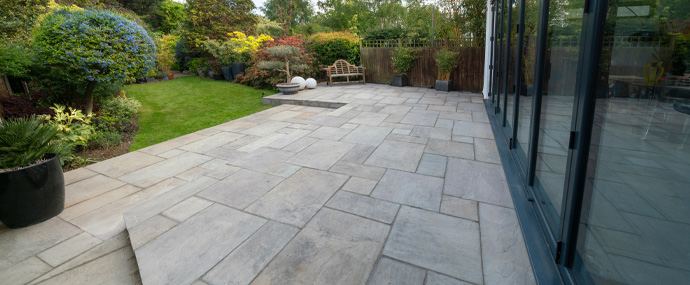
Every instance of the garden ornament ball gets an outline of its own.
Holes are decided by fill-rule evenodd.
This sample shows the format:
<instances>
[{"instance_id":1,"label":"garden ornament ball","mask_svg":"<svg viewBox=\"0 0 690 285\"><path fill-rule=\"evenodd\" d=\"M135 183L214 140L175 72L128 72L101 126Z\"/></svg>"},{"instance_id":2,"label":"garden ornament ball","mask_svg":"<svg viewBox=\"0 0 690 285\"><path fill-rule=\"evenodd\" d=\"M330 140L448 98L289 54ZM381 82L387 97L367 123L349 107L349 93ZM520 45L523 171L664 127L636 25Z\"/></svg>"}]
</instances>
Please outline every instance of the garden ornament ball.
<instances>
[{"instance_id":1,"label":"garden ornament ball","mask_svg":"<svg viewBox=\"0 0 690 285\"><path fill-rule=\"evenodd\" d=\"M299 89L302 90L305 88L306 84L306 82L304 78L297 76L298 77L294 77L291 79L291 83L299 83L300 85Z\"/></svg>"}]
</instances>

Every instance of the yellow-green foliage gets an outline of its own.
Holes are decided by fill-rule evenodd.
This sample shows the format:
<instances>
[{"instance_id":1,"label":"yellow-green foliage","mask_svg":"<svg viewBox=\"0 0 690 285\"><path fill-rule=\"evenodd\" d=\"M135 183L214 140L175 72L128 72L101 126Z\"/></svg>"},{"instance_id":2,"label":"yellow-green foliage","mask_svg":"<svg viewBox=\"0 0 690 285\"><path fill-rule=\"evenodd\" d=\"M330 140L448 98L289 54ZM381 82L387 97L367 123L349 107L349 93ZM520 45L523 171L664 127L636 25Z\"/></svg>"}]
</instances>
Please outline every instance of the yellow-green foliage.
<instances>
[{"instance_id":1,"label":"yellow-green foliage","mask_svg":"<svg viewBox=\"0 0 690 285\"><path fill-rule=\"evenodd\" d=\"M360 65L360 48L358 36L346 31L340 31L342 32L320 33L312 35L309 39L307 45L310 51L315 53L320 65L332 65L337 59L345 59L350 63L356 65Z\"/></svg>"}]
</instances>

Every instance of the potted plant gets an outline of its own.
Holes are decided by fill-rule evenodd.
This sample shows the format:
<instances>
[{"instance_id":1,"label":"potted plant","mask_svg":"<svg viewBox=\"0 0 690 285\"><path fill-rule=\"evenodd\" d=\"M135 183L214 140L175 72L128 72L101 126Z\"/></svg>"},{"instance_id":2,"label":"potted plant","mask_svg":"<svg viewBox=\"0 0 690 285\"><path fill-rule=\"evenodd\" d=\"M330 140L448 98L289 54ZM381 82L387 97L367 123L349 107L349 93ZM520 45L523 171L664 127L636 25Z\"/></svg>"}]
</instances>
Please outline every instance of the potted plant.
<instances>
[{"instance_id":1,"label":"potted plant","mask_svg":"<svg viewBox=\"0 0 690 285\"><path fill-rule=\"evenodd\" d=\"M0 174L0 222L11 228L16 228L30 226L47 220L61 213L64 208L65 196L64 178L60 162L70 156L71 146L61 141L58 136L59 131L56 127L43 123L42 119L33 116L24 118L10 119L0 119Z\"/></svg>"},{"instance_id":2,"label":"potted plant","mask_svg":"<svg viewBox=\"0 0 690 285\"><path fill-rule=\"evenodd\" d=\"M233 81L233 76L231 66L232 62L236 61L237 53L233 50L236 48L236 44L230 41L210 40L206 40L204 44L207 51L212 54L215 59L218 60L219 69L215 74L222 74L222 75L226 81Z\"/></svg>"},{"instance_id":3,"label":"potted plant","mask_svg":"<svg viewBox=\"0 0 690 285\"><path fill-rule=\"evenodd\" d=\"M396 75L392 79L392 85L400 87L407 86L407 79L406 75L412 66L414 61L417 57L416 53L416 49L408 47L403 47L399 46L393 50L391 57L392 66Z\"/></svg>"},{"instance_id":4,"label":"potted plant","mask_svg":"<svg viewBox=\"0 0 690 285\"><path fill-rule=\"evenodd\" d=\"M436 80L435 85L436 90L441 91L450 91L452 83L452 80L450 80L450 76L453 69L455 69L458 65L457 57L458 53L445 49L436 52L435 58L438 70L438 80Z\"/></svg>"},{"instance_id":5,"label":"potted plant","mask_svg":"<svg viewBox=\"0 0 690 285\"><path fill-rule=\"evenodd\" d=\"M276 87L285 95L289 95L297 93L300 87L300 83L290 83L291 77L291 69L294 71L299 71L306 70L308 66L300 62L300 56L302 52L300 49L294 46L286 45L280 45L265 49L264 52L277 59L275 60L259 62L257 67L260 69L274 70L286 73L286 83L277 84Z\"/></svg>"},{"instance_id":6,"label":"potted plant","mask_svg":"<svg viewBox=\"0 0 690 285\"><path fill-rule=\"evenodd\" d=\"M173 65L175 62L175 58L174 54L170 51L169 50L165 50L157 54L157 58L159 69L167 75L170 80L174 79L174 74L171 70Z\"/></svg>"}]
</instances>

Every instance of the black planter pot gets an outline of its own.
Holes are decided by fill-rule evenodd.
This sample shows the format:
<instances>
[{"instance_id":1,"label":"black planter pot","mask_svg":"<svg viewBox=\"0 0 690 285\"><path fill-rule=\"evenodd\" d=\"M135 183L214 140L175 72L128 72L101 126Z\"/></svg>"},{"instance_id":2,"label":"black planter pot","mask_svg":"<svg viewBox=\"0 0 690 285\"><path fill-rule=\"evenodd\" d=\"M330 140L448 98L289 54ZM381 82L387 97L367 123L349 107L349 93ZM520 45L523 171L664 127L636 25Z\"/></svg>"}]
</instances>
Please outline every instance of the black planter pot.
<instances>
[{"instance_id":1,"label":"black planter pot","mask_svg":"<svg viewBox=\"0 0 690 285\"><path fill-rule=\"evenodd\" d=\"M447 92L451 90L452 80L436 80L435 83L435 89L438 91L447 91Z\"/></svg>"},{"instance_id":2,"label":"black planter pot","mask_svg":"<svg viewBox=\"0 0 690 285\"><path fill-rule=\"evenodd\" d=\"M209 77L210 77L215 80L224 80L224 76L221 74L216 74L215 72L211 71L209 71Z\"/></svg>"},{"instance_id":3,"label":"black planter pot","mask_svg":"<svg viewBox=\"0 0 690 285\"><path fill-rule=\"evenodd\" d=\"M407 86L407 77L405 76L395 76L392 78L392 82L391 85L394 86L400 87Z\"/></svg>"},{"instance_id":4,"label":"black planter pot","mask_svg":"<svg viewBox=\"0 0 690 285\"><path fill-rule=\"evenodd\" d=\"M221 71L223 76L226 81L231 81L234 79L233 76L231 67L227 66L225 67L221 67Z\"/></svg>"},{"instance_id":5,"label":"black planter pot","mask_svg":"<svg viewBox=\"0 0 690 285\"><path fill-rule=\"evenodd\" d=\"M60 214L64 210L65 195L64 177L60 163L56 154L46 154L45 161L39 164L13 171L0 173L0 222L11 228L20 228L40 223Z\"/></svg>"},{"instance_id":6,"label":"black planter pot","mask_svg":"<svg viewBox=\"0 0 690 285\"><path fill-rule=\"evenodd\" d=\"M239 62L235 62L231 63L232 72L232 76L233 80L236 79L237 76L245 72L245 63Z\"/></svg>"}]
</instances>

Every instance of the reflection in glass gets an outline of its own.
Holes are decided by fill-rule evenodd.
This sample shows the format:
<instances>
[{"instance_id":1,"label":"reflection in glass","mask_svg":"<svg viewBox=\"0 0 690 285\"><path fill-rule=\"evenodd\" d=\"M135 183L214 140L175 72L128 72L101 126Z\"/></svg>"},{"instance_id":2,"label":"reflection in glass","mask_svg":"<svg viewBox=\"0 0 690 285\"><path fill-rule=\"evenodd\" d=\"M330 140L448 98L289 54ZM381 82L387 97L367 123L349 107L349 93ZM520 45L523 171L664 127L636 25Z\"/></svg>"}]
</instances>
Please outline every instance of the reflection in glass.
<instances>
[{"instance_id":1,"label":"reflection in glass","mask_svg":"<svg viewBox=\"0 0 690 285\"><path fill-rule=\"evenodd\" d=\"M579 279L600 284L687 284L690 279L690 146L687 141L690 130L690 87L687 67L689 62L690 14L688 2L667 0L644 1L611 1L607 18L595 113L582 214L577 246L576 275Z\"/></svg>"},{"instance_id":2,"label":"reflection in glass","mask_svg":"<svg viewBox=\"0 0 690 285\"><path fill-rule=\"evenodd\" d=\"M544 76L545 86L543 87L540 126L538 132L538 143L535 178L533 189L545 215L554 233L560 233L561 208L564 190L569 138L571 126L580 41L582 14L569 13L580 1L551 0L550 4L546 51L546 62L544 67Z\"/></svg>"},{"instance_id":3,"label":"reflection in glass","mask_svg":"<svg viewBox=\"0 0 690 285\"><path fill-rule=\"evenodd\" d=\"M518 98L519 105L517 133L516 142L517 156L524 169L527 169L528 163L527 155L529 149L528 144L530 139L529 134L530 125L532 114L532 101L534 89L534 78L536 55L537 30L539 5L537 0L526 0L525 3L523 50L521 55L522 67L520 71L520 80L522 81Z\"/></svg>"},{"instance_id":4,"label":"reflection in glass","mask_svg":"<svg viewBox=\"0 0 690 285\"><path fill-rule=\"evenodd\" d=\"M510 15L510 26L508 32L510 35L510 44L507 53L508 64L507 68L507 86L505 94L506 106L506 127L508 134L512 133L512 129L514 113L515 87L515 73L518 48L518 33L520 10L520 0L511 0L512 4L511 5L512 7Z\"/></svg>"}]
</instances>

